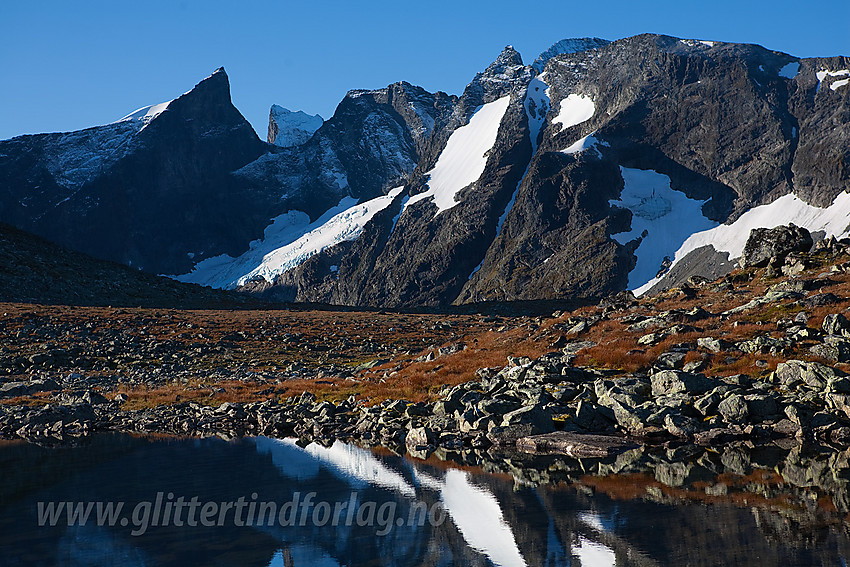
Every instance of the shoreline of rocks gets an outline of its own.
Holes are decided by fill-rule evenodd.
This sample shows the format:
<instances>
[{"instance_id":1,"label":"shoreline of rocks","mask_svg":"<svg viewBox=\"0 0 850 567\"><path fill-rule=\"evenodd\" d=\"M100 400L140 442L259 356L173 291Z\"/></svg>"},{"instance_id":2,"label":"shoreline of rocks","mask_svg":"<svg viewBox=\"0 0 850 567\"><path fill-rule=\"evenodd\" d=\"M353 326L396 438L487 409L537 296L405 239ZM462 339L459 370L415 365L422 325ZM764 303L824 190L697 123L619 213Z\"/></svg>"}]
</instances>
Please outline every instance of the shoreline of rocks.
<instances>
[{"instance_id":1,"label":"shoreline of rocks","mask_svg":"<svg viewBox=\"0 0 850 567\"><path fill-rule=\"evenodd\" d=\"M654 367L650 373L630 373L572 366L572 354L550 353L537 359L511 359L505 368L482 368L476 374L476 380L444 388L432 403L389 400L371 406L352 398L336 403L320 401L310 392L286 400L244 403L227 402L215 407L189 402L132 410L123 409L124 393L111 400L92 390L63 393L58 402L40 406L0 406L0 438L21 438L37 442L102 431L203 436L262 435L322 440L342 439L394 448L406 447L417 453L468 448L515 447L518 439L560 431L578 435L608 435L652 446L674 441L708 445L735 440L759 442L780 439L826 443L842 447L850 447L850 378L839 370L820 363L789 360L779 364L776 370L762 379L744 375L717 377L676 369ZM25 388L30 392L53 388L48 380L6 384L6 389Z\"/></svg>"}]
</instances>

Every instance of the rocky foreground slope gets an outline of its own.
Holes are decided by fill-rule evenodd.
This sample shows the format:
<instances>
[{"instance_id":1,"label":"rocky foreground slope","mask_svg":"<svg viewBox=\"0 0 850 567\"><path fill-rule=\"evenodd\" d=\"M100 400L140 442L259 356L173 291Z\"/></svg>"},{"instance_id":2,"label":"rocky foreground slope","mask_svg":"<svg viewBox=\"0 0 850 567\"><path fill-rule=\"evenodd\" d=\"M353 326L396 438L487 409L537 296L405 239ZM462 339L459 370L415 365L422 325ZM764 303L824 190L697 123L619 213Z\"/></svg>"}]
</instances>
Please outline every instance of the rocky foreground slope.
<instances>
[{"instance_id":1,"label":"rocky foreground slope","mask_svg":"<svg viewBox=\"0 0 850 567\"><path fill-rule=\"evenodd\" d=\"M21 137L0 143L0 219L82 251L195 283L258 292L277 299L379 307L442 306L493 301L599 298L625 289L658 291L698 274L713 279L732 270L751 229L795 222L818 238L847 236L850 129L850 61L845 57L799 58L753 45L691 40L648 34L611 42L593 39L561 41L529 65L509 46L457 96L430 92L402 81L379 90L351 90L328 121L272 108L268 144L260 141L230 102L227 77L221 69L176 100L143 109L115 123L78 132Z\"/></svg>"},{"instance_id":2,"label":"rocky foreground slope","mask_svg":"<svg viewBox=\"0 0 850 567\"><path fill-rule=\"evenodd\" d=\"M169 278L158 276L112 262L93 258L87 255L64 248L10 226L0 224L0 302L51 305L182 308L257 308L267 305L247 295L177 282Z\"/></svg>"},{"instance_id":3,"label":"rocky foreground slope","mask_svg":"<svg viewBox=\"0 0 850 567\"><path fill-rule=\"evenodd\" d=\"M327 445L336 439L383 447L426 460L447 459L508 473L524 484L566 481L621 497L671 501L728 502L758 506L760 516L781 532L807 541L826 526L841 525L850 507L850 321L850 241L825 243L810 252L799 252L791 234L807 235L792 226L754 235L746 248L748 267L711 282L699 278L651 298L637 299L625 292L593 306L546 316L421 315L379 312L251 311L198 311L46 307L4 303L0 327L7 340L0 349L0 434L44 444L71 443L97 431L235 436L244 435L293 436Z\"/></svg>"},{"instance_id":4,"label":"rocky foreground slope","mask_svg":"<svg viewBox=\"0 0 850 567\"><path fill-rule=\"evenodd\" d=\"M105 428L202 433L226 429L312 437L345 436L389 444L458 448L513 443L517 437L558 430L622 435L649 442L679 439L708 443L727 438L767 439L787 437L850 445L850 380L845 373L850 357L850 323L843 313L850 305L849 244L832 242L806 254L775 246L784 239L756 232L747 249L752 261L768 267L743 269L713 283L699 280L644 301L624 293L595 306L542 318L285 311L235 313L207 312L88 311L7 306L2 326L10 341L2 347L1 370L6 376L0 390L6 399L3 434L29 436ZM45 402L75 400L83 388L106 405L87 405L87 420L56 418L78 406L37 408ZM258 405L218 410L211 406L223 401L267 400ZM130 410L105 400L118 394ZM761 253L773 246L771 257L758 261Z\"/></svg>"}]
</instances>

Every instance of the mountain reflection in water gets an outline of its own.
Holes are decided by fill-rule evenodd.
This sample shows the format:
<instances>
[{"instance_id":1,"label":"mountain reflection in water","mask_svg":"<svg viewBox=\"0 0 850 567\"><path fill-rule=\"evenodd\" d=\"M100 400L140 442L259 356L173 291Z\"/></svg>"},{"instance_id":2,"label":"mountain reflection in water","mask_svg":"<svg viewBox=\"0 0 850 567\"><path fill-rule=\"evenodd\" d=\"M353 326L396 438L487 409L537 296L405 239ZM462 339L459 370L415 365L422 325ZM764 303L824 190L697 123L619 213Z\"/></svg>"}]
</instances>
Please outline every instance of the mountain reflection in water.
<instances>
[{"instance_id":1,"label":"mountain reflection in water","mask_svg":"<svg viewBox=\"0 0 850 567\"><path fill-rule=\"evenodd\" d=\"M389 566L494 565L508 566L721 565L841 565L849 551L845 526L826 525L797 542L782 535L794 526L776 510L777 501L758 506L734 501L702 503L670 498L664 503L644 498L653 488L644 486L626 498L602 485L624 483L634 491L634 481L613 476L588 483L527 486L504 473L494 474L441 461L404 458L386 451L376 452L337 442L328 447L260 437L234 440L152 439L115 435L91 437L83 446L49 449L22 443L0 444L0 565L95 565L148 566L223 565L287 567L385 565ZM149 525L141 535L132 535L134 523L98 526L92 518L84 525L68 526L64 515L58 525L38 527L37 502L123 502L125 518L141 503L154 501L159 493L206 502L254 502L252 525L237 525L230 516L221 526ZM368 521L344 510L333 526L319 505L352 504ZM279 522L284 506L297 496L301 500L291 508L294 526ZM275 510L259 519L260 504L274 502ZM310 508L299 507L310 493Z\"/></svg>"}]
</instances>

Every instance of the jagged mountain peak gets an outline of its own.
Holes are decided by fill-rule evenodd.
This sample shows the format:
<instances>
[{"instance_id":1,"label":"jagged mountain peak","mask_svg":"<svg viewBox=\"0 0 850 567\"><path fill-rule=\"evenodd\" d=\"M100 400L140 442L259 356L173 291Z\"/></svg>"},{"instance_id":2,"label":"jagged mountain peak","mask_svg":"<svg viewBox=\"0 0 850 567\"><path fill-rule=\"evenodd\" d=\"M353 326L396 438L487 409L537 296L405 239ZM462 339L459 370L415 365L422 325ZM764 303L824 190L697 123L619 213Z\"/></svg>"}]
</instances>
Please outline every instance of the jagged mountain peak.
<instances>
[{"instance_id":1,"label":"jagged mountain peak","mask_svg":"<svg viewBox=\"0 0 850 567\"><path fill-rule=\"evenodd\" d=\"M488 70L498 66L506 66L523 65L521 54L511 45L507 45L492 64L488 68Z\"/></svg>"},{"instance_id":2,"label":"jagged mountain peak","mask_svg":"<svg viewBox=\"0 0 850 567\"><path fill-rule=\"evenodd\" d=\"M168 109L172 111L184 109L201 112L207 121L226 120L230 121L236 118L233 113L237 114L240 121L245 120L232 104L229 79L223 67L221 67L198 83L191 89L170 103Z\"/></svg>"},{"instance_id":3,"label":"jagged mountain peak","mask_svg":"<svg viewBox=\"0 0 850 567\"><path fill-rule=\"evenodd\" d=\"M464 92L464 98L476 102L473 107L503 96L524 86L530 81L533 72L529 66L524 65L521 55L510 45L505 47L495 60L482 72L477 73Z\"/></svg>"},{"instance_id":4,"label":"jagged mountain peak","mask_svg":"<svg viewBox=\"0 0 850 567\"><path fill-rule=\"evenodd\" d=\"M512 79L518 74L524 71L525 67L519 52L515 50L512 46L507 45L498 56L483 72L476 75L476 79L483 77L494 79Z\"/></svg>"},{"instance_id":5,"label":"jagged mountain peak","mask_svg":"<svg viewBox=\"0 0 850 567\"><path fill-rule=\"evenodd\" d=\"M187 104L186 99L195 99L202 98L204 102L225 102L230 105L230 89L229 80L223 66L219 68L192 88L176 99L143 107L130 113L113 123L138 122L143 129L171 107L175 102L178 106Z\"/></svg>"},{"instance_id":6,"label":"jagged mountain peak","mask_svg":"<svg viewBox=\"0 0 850 567\"><path fill-rule=\"evenodd\" d=\"M536 66L523 64L520 54L508 45L471 80L461 96L431 93L403 81L380 89L350 91L330 117L302 143L278 148L262 143L230 102L227 74L217 71L169 104L142 128L130 122L65 136L41 134L0 147L0 217L69 246L161 273L184 274L200 265L223 274L215 280L231 284L276 253L280 266L290 266L262 284L278 290L281 298L374 306L445 305L471 302L596 297L628 288L640 289L667 266L690 277L690 265L714 263L722 269L737 254L719 237L754 207L772 205L795 214L787 219L827 215L844 221L847 207L836 195L846 189L848 59L801 59L753 45L692 40L650 33L609 42L598 37L560 40L534 61ZM679 252L704 242L691 233L713 231L710 250L694 261L676 260ZM804 198L807 208L794 201L795 210L778 199ZM277 120L273 140L277 143L283 120ZM280 106L270 112L294 116Z\"/></svg>"}]
</instances>

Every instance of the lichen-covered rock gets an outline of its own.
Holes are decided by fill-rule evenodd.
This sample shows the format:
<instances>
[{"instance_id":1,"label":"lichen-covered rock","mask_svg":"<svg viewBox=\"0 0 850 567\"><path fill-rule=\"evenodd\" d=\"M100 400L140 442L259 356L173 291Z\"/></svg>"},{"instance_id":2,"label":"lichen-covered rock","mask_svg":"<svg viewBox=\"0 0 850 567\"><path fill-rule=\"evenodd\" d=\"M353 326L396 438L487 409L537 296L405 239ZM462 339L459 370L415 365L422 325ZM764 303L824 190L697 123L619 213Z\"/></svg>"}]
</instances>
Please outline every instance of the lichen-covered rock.
<instances>
[{"instance_id":1,"label":"lichen-covered rock","mask_svg":"<svg viewBox=\"0 0 850 567\"><path fill-rule=\"evenodd\" d=\"M813 240L808 230L790 223L789 225L776 227L771 229L763 228L752 229L740 260L742 268L753 267L765 267L772 258L784 258L792 252L807 252L813 247Z\"/></svg>"},{"instance_id":2,"label":"lichen-covered rock","mask_svg":"<svg viewBox=\"0 0 850 567\"><path fill-rule=\"evenodd\" d=\"M746 401L744 397L738 394L732 394L718 404L718 411L724 418L728 422L734 424L741 424L746 422L749 416L749 409Z\"/></svg>"},{"instance_id":3,"label":"lichen-covered rock","mask_svg":"<svg viewBox=\"0 0 850 567\"><path fill-rule=\"evenodd\" d=\"M850 335L850 322L843 314L837 313L839 314L830 314L825 317L822 324L823 331L828 335L843 335L845 336Z\"/></svg>"},{"instance_id":4,"label":"lichen-covered rock","mask_svg":"<svg viewBox=\"0 0 850 567\"><path fill-rule=\"evenodd\" d=\"M676 393L683 392L691 394L702 394L710 390L714 385L712 380L700 374L694 374L673 370L665 370L651 375L652 391L652 396L659 396Z\"/></svg>"}]
</instances>

